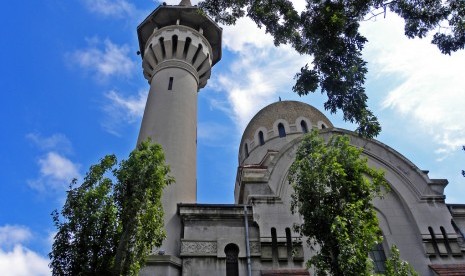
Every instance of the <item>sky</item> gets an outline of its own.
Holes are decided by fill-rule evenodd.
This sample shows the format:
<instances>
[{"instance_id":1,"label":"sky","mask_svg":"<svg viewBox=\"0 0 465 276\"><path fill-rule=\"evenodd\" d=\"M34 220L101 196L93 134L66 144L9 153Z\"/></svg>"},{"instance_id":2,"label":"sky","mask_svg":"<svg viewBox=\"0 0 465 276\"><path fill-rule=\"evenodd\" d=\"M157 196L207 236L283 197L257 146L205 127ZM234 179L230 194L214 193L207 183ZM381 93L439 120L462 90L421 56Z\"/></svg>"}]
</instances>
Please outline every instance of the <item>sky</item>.
<instances>
[{"instance_id":1,"label":"sky","mask_svg":"<svg viewBox=\"0 0 465 276\"><path fill-rule=\"evenodd\" d=\"M52 0L32 1L18 0L5 2L0 10L0 101L4 106L0 110L1 123L0 172L0 275L49 275L48 256L55 231L50 214L55 209L62 209L70 179L83 177L89 167L105 155L113 153L123 160L135 146L149 86L143 77L135 27L159 4L155 1L101 0ZM465 143L465 50L448 56L443 55L429 42L430 38L410 40L403 35L403 20L388 12L386 18L380 17L362 23L362 32L369 40L363 53L369 68L366 84L370 107L378 117L383 129L377 139L398 151L421 169L428 170L430 178L447 178L450 182L445 191L447 203L465 203L465 180L460 173L465 167L465 153L460 149ZM223 59L214 67L208 85L199 92L198 115L198 203L232 203L239 141L244 128L256 112L280 97L284 100L298 100L311 104L325 113L335 126L352 130L356 127L343 121L341 113L330 114L322 109L326 97L318 92L301 98L291 92L295 73L304 65L311 62L311 57L299 55L288 46L275 47L270 36L247 19L240 19L235 26L223 26ZM306 6L303 0L294 1L296 9L301 10ZM169 5L178 1L167 1Z\"/></svg>"}]
</instances>

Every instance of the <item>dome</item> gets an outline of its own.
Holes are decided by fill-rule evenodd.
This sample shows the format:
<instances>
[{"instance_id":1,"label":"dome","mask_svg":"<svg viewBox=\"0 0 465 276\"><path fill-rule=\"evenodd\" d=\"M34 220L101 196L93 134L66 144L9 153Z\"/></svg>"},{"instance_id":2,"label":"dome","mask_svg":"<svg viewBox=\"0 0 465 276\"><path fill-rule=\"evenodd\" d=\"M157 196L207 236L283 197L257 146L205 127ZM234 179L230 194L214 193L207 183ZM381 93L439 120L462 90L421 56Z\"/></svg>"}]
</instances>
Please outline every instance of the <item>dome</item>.
<instances>
[{"instance_id":1,"label":"dome","mask_svg":"<svg viewBox=\"0 0 465 276\"><path fill-rule=\"evenodd\" d=\"M324 114L312 106L302 102L296 101L281 101L270 104L262 109L251 119L244 132L241 140L239 154L239 161L241 164L256 147L264 145L264 141L267 141L277 137L282 137L279 133L278 126L284 127L286 134L289 136L296 134L300 135L305 132L309 131L313 128L333 128L332 124Z\"/></svg>"}]
</instances>

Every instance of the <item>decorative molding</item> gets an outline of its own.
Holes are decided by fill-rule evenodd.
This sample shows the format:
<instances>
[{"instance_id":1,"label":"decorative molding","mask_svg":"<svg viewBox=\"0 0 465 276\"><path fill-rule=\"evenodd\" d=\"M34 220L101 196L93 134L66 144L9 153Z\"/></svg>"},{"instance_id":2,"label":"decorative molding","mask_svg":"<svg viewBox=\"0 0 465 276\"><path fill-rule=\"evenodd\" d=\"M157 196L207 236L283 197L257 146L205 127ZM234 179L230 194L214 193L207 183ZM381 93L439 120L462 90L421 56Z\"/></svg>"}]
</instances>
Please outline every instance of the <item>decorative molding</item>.
<instances>
[{"instance_id":1,"label":"decorative molding","mask_svg":"<svg viewBox=\"0 0 465 276\"><path fill-rule=\"evenodd\" d=\"M253 255L260 255L261 253L261 246L260 241L249 241L250 250L250 254Z\"/></svg>"},{"instance_id":2,"label":"decorative molding","mask_svg":"<svg viewBox=\"0 0 465 276\"><path fill-rule=\"evenodd\" d=\"M193 255L197 256L202 255L212 255L216 256L217 252L217 242L215 241L182 241L181 246L181 256L191 256Z\"/></svg>"}]
</instances>

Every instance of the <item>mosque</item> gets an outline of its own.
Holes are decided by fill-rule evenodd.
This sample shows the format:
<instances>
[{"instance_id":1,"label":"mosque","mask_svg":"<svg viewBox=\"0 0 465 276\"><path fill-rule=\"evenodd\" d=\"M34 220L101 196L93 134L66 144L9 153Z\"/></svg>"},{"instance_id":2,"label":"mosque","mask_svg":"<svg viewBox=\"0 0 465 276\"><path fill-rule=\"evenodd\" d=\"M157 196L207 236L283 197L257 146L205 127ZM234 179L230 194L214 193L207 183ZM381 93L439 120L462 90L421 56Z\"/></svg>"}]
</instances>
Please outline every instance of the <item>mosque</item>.
<instances>
[{"instance_id":1,"label":"mosque","mask_svg":"<svg viewBox=\"0 0 465 276\"><path fill-rule=\"evenodd\" d=\"M196 202L197 93L205 86L211 74L211 69L221 58L221 45L222 29L187 0L182 0L180 4L173 6L164 4L155 9L137 28L144 77L151 84L139 135L138 142L150 137L162 145L176 182L165 189L163 199L167 237L162 246L153 251L140 275L311 275L312 271L305 268L305 263L313 253L301 236L293 231L293 224L301 222L301 217L290 212L290 199L293 192L287 177L288 172L304 134L316 128L325 139L333 135L348 134L352 145L362 148L370 166L382 169L391 189L382 199L377 198L374 202L384 240L370 252L376 271L381 273L385 270L384 262L392 245L398 246L402 258L410 263L420 275L465 275L465 205L445 204L444 188L449 182L444 179L430 179L427 171L420 169L395 150L376 140L363 138L350 131L335 127L319 110L305 103L294 101L281 101L268 105L256 114L245 129L239 146L237 175L234 190L235 204L200 204Z\"/></svg>"}]
</instances>

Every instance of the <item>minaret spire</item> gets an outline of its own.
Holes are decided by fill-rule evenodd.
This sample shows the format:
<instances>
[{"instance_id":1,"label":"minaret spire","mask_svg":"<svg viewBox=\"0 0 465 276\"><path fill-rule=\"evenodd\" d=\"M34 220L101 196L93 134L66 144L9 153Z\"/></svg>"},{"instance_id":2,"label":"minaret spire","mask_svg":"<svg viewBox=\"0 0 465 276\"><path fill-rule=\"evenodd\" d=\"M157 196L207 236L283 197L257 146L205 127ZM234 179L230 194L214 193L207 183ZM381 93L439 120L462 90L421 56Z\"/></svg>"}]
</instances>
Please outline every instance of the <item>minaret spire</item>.
<instances>
[{"instance_id":1,"label":"minaret spire","mask_svg":"<svg viewBox=\"0 0 465 276\"><path fill-rule=\"evenodd\" d=\"M146 19L139 25L137 29L144 76L150 84L150 89L142 121L138 139L138 143L148 138L162 145L166 160L176 181L163 190L163 206L165 214L164 218L167 237L160 248L156 250L160 260L156 261L156 266L148 268L156 275L181 275L169 271L176 271L180 272L181 224L177 211L177 203L196 203L197 189L196 165L197 131L197 92L205 86L211 74L211 69L214 64L221 59L221 28L209 18L197 12L197 7L192 6L190 0L182 0L178 6L161 5Z\"/></svg>"}]
</instances>

